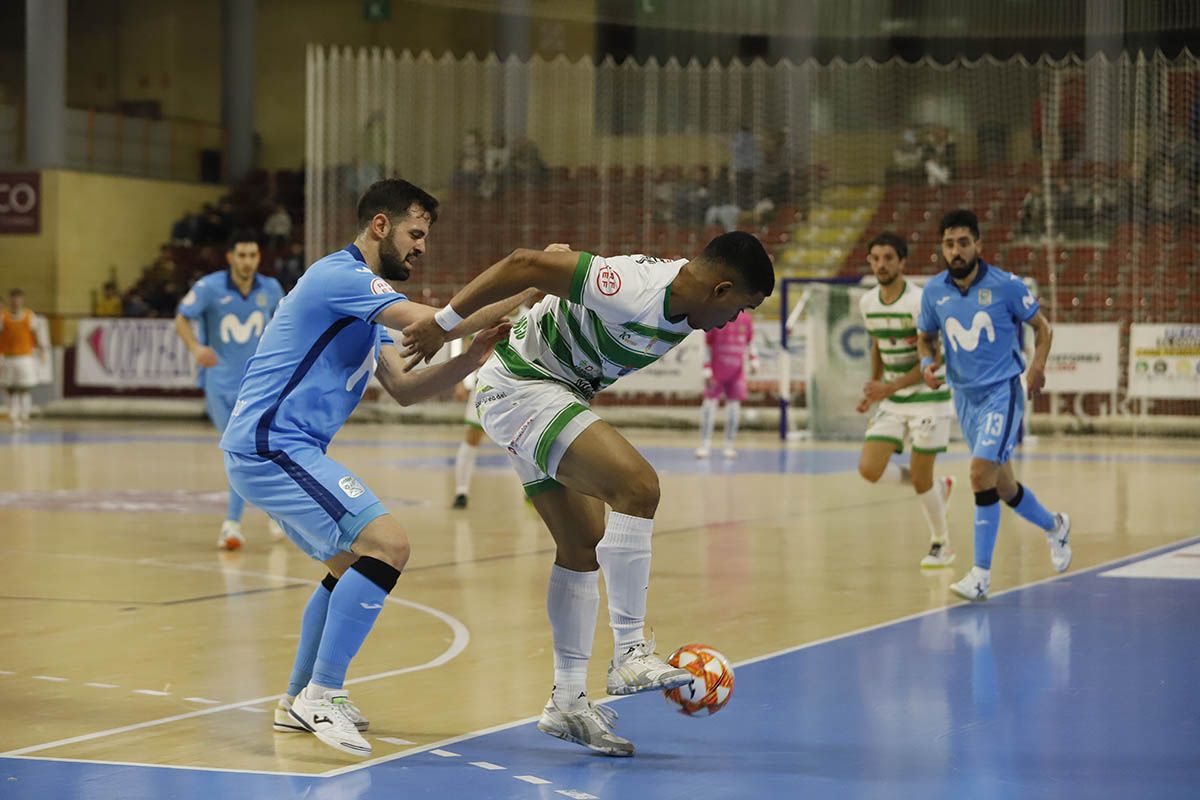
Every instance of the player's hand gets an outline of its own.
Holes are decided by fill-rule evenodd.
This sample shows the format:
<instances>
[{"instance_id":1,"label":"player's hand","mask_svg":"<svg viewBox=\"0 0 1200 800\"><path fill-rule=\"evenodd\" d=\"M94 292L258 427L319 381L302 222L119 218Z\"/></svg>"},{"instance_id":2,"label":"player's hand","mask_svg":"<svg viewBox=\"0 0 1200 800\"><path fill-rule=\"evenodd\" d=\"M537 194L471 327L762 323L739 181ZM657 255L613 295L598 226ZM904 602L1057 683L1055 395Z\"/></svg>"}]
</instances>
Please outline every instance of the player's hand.
<instances>
[{"instance_id":1,"label":"player's hand","mask_svg":"<svg viewBox=\"0 0 1200 800\"><path fill-rule=\"evenodd\" d=\"M863 390L863 398L870 404L884 400L890 396L891 392L888 384L881 381L872 380L865 384Z\"/></svg>"},{"instance_id":2,"label":"player's hand","mask_svg":"<svg viewBox=\"0 0 1200 800\"><path fill-rule=\"evenodd\" d=\"M544 248L544 252L571 252L570 244L560 243L552 243Z\"/></svg>"},{"instance_id":3,"label":"player's hand","mask_svg":"<svg viewBox=\"0 0 1200 800\"><path fill-rule=\"evenodd\" d=\"M1045 377L1044 368L1032 364L1028 369L1026 375L1026 380L1029 399L1033 399L1044 387L1045 383Z\"/></svg>"},{"instance_id":4,"label":"player's hand","mask_svg":"<svg viewBox=\"0 0 1200 800\"><path fill-rule=\"evenodd\" d=\"M943 382L935 376L936 368L936 364L930 364L922 370L922 378L926 386L932 389L939 389Z\"/></svg>"},{"instance_id":5,"label":"player's hand","mask_svg":"<svg viewBox=\"0 0 1200 800\"><path fill-rule=\"evenodd\" d=\"M867 412L872 404L872 402L865 396L860 399L860 400L856 406L856 411L861 414Z\"/></svg>"},{"instance_id":6,"label":"player's hand","mask_svg":"<svg viewBox=\"0 0 1200 800\"><path fill-rule=\"evenodd\" d=\"M488 359L495 345L507 338L512 328L512 324L508 322L504 322L478 333L465 353L465 357L478 367L482 366Z\"/></svg>"},{"instance_id":7,"label":"player's hand","mask_svg":"<svg viewBox=\"0 0 1200 800\"><path fill-rule=\"evenodd\" d=\"M216 353L212 348L205 346L201 346L192 354L200 367L209 368L214 367L219 363L219 359Z\"/></svg>"},{"instance_id":8,"label":"player's hand","mask_svg":"<svg viewBox=\"0 0 1200 800\"><path fill-rule=\"evenodd\" d=\"M758 359L753 358L749 360L749 371L752 376L756 376L760 370L760 364Z\"/></svg>"},{"instance_id":9,"label":"player's hand","mask_svg":"<svg viewBox=\"0 0 1200 800\"><path fill-rule=\"evenodd\" d=\"M453 395L455 402L463 402L469 397L469 390L461 383L455 387Z\"/></svg>"},{"instance_id":10,"label":"player's hand","mask_svg":"<svg viewBox=\"0 0 1200 800\"><path fill-rule=\"evenodd\" d=\"M432 315L425 319L414 322L404 329L402 342L404 349L401 356L407 360L403 371L407 373L420 363L430 361L445 343L447 332L442 329Z\"/></svg>"}]
</instances>

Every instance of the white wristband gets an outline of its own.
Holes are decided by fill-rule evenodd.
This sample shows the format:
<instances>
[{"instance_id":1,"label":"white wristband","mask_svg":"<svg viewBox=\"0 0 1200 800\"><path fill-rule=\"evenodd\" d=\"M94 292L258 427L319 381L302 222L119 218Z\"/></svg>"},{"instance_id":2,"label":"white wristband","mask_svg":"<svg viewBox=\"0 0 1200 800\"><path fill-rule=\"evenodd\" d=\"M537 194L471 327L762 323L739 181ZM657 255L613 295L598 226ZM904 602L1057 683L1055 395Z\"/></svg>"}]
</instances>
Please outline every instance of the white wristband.
<instances>
[{"instance_id":1,"label":"white wristband","mask_svg":"<svg viewBox=\"0 0 1200 800\"><path fill-rule=\"evenodd\" d=\"M441 329L448 332L463 322L464 318L454 311L451 305L448 304L436 313L434 319Z\"/></svg>"}]
</instances>

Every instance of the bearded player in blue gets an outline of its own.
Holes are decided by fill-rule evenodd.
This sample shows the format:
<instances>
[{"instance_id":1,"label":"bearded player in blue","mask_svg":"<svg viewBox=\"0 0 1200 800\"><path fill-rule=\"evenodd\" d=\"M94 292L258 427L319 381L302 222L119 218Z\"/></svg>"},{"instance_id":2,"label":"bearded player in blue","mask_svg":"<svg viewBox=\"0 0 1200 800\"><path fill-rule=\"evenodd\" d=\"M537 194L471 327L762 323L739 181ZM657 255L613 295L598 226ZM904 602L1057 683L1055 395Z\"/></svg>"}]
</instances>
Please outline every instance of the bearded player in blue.
<instances>
[{"instance_id":1,"label":"bearded player in blue","mask_svg":"<svg viewBox=\"0 0 1200 800\"><path fill-rule=\"evenodd\" d=\"M203 370L201 376L207 414L220 433L226 428L247 363L254 352L283 295L283 288L276 279L257 274L262 254L253 232L242 231L234 234L229 241L226 254L228 269L206 275L198 280L179 304L175 320L175 329ZM246 542L240 526L245 500L230 486L226 517L221 527L217 547L235 551ZM192 327L192 321L198 321L201 335L198 339ZM272 520L272 534L282 535Z\"/></svg>"},{"instance_id":2,"label":"bearded player in blue","mask_svg":"<svg viewBox=\"0 0 1200 800\"><path fill-rule=\"evenodd\" d=\"M940 222L941 251L948 270L931 278L925 286L918 324L918 345L923 381L932 389L941 384L934 374L939 331L945 342L946 375L954 393L954 403L971 455L970 478L975 497L974 538L975 564L968 574L949 588L972 602L986 600L989 591L991 562L1000 520L1000 499L1046 533L1053 568L1060 573L1068 568L1073 554L1069 544L1070 520L1067 514L1048 512L1029 489L1015 480L1010 460L1022 422L1025 397L1020 378L1026 368L1018 339L1022 323L1031 325L1035 336L1035 351L1026 376L1030 398L1043 387L1052 331L1036 300L1020 278L985 262L979 257L981 240L977 216L967 209L947 213Z\"/></svg>"},{"instance_id":3,"label":"bearded player in blue","mask_svg":"<svg viewBox=\"0 0 1200 800\"><path fill-rule=\"evenodd\" d=\"M279 521L288 537L309 556L324 563L329 571L309 600L302 617L300 639L287 691L276 707L274 726L278 732L309 731L334 748L356 756L368 756L373 748L361 734L369 725L343 689L347 667L360 648L410 557L410 545L403 529L356 473L326 456L326 448L359 402L371 373L400 404L407 405L450 390L484 363L496 342L508 336L509 324L497 324L524 296L485 307L453 329L454 338L482 330L463 355L420 372L409 373L386 328L398 330L434 316L435 309L410 301L388 282L407 280L413 263L421 256L439 205L434 198L406 181L392 179L374 183L359 200L359 232L354 243L313 263L281 305L248 366L231 419L221 441L229 481L238 492Z\"/></svg>"}]
</instances>

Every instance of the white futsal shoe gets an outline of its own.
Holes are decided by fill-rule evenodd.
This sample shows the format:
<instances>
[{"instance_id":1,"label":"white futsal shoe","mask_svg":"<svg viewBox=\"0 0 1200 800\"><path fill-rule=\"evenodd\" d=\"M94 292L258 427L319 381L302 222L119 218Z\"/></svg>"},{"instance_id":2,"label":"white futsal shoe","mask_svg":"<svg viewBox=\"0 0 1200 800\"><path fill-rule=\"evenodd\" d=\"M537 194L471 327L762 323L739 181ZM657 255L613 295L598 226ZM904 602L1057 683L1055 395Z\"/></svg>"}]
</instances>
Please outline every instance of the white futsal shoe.
<instances>
[{"instance_id":1,"label":"white futsal shoe","mask_svg":"<svg viewBox=\"0 0 1200 800\"><path fill-rule=\"evenodd\" d=\"M725 447L723 451L723 457L728 460L732 460L738 458L738 453L736 449L732 447Z\"/></svg>"},{"instance_id":2,"label":"white futsal shoe","mask_svg":"<svg viewBox=\"0 0 1200 800\"><path fill-rule=\"evenodd\" d=\"M607 693L611 695L629 695L647 691L671 689L690 683L693 677L691 673L684 669L673 667L654 653L655 641L653 636L625 648L619 662L610 662L607 677Z\"/></svg>"},{"instance_id":3,"label":"white futsal shoe","mask_svg":"<svg viewBox=\"0 0 1200 800\"><path fill-rule=\"evenodd\" d=\"M538 729L554 737L579 744L591 750L615 757L626 757L634 755L634 744L612 732L618 715L616 711L606 706L596 705L585 699L586 704L574 710L563 710L556 705L552 695L546 704L537 725Z\"/></svg>"},{"instance_id":4,"label":"white futsal shoe","mask_svg":"<svg viewBox=\"0 0 1200 800\"><path fill-rule=\"evenodd\" d=\"M292 701L285 696L280 698L275 708L273 728L278 732L304 732L309 730L291 716ZM344 711L354 724L356 729L360 732L366 732L369 728L369 720L362 714L360 709L347 698L347 702L343 706Z\"/></svg>"},{"instance_id":5,"label":"white futsal shoe","mask_svg":"<svg viewBox=\"0 0 1200 800\"><path fill-rule=\"evenodd\" d=\"M696 449L695 453L695 457L700 460L704 460L709 458L710 454L710 450L707 446L703 446Z\"/></svg>"},{"instance_id":6,"label":"white futsal shoe","mask_svg":"<svg viewBox=\"0 0 1200 800\"><path fill-rule=\"evenodd\" d=\"M289 711L290 716L323 742L336 749L349 754L361 757L370 756L373 747L361 735L347 712L348 696L343 689L321 689L310 684L295 699ZM314 699L309 693L320 695Z\"/></svg>"},{"instance_id":7,"label":"white futsal shoe","mask_svg":"<svg viewBox=\"0 0 1200 800\"><path fill-rule=\"evenodd\" d=\"M1046 535L1050 548L1050 559L1055 570L1061 573L1069 567L1072 559L1072 549L1069 543L1069 539L1071 524L1069 516L1065 513L1060 512L1055 514L1055 528Z\"/></svg>"},{"instance_id":8,"label":"white futsal shoe","mask_svg":"<svg viewBox=\"0 0 1200 800\"><path fill-rule=\"evenodd\" d=\"M951 566L955 560L956 554L954 549L949 542L932 542L928 553L921 559L920 566L924 569L939 569Z\"/></svg>"},{"instance_id":9,"label":"white futsal shoe","mask_svg":"<svg viewBox=\"0 0 1200 800\"><path fill-rule=\"evenodd\" d=\"M979 602L987 600L990 583L990 572L973 565L971 570L958 582L951 584L950 590L961 597L974 602Z\"/></svg>"},{"instance_id":10,"label":"white futsal shoe","mask_svg":"<svg viewBox=\"0 0 1200 800\"><path fill-rule=\"evenodd\" d=\"M239 549L245 545L245 538L241 531L240 522L233 520L225 520L222 524L219 538L217 544L218 548L223 550L234 551Z\"/></svg>"}]
</instances>

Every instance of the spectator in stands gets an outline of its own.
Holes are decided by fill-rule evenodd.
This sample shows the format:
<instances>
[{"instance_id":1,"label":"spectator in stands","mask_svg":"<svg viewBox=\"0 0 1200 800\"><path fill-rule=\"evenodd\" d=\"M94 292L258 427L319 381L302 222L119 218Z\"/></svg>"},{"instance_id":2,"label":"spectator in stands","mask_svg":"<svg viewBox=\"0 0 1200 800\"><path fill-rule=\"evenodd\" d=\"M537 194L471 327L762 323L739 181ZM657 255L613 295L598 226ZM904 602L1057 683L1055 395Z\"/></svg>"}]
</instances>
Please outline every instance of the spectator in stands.
<instances>
[{"instance_id":1,"label":"spectator in stands","mask_svg":"<svg viewBox=\"0 0 1200 800\"><path fill-rule=\"evenodd\" d=\"M484 151L484 175L481 183L480 192L482 197L490 197L504 190L509 176L510 156L510 151L503 133L497 130L493 135L491 140Z\"/></svg>"},{"instance_id":2,"label":"spectator in stands","mask_svg":"<svg viewBox=\"0 0 1200 800\"><path fill-rule=\"evenodd\" d=\"M772 132L767 138L764 146L759 207L764 200L770 202L772 209L788 204L790 199L793 172L787 145L788 132L782 129Z\"/></svg>"},{"instance_id":3,"label":"spectator in stands","mask_svg":"<svg viewBox=\"0 0 1200 800\"><path fill-rule=\"evenodd\" d=\"M1018 213L1018 222L1017 229L1020 234L1030 236L1039 235L1044 232L1045 208L1044 193L1040 184L1035 184L1026 194L1022 201L1021 207Z\"/></svg>"},{"instance_id":4,"label":"spectator in stands","mask_svg":"<svg viewBox=\"0 0 1200 800\"><path fill-rule=\"evenodd\" d=\"M270 216L268 216L263 226L266 248L272 250L278 250L287 246L291 242L293 224L285 206L277 204Z\"/></svg>"},{"instance_id":5,"label":"spectator in stands","mask_svg":"<svg viewBox=\"0 0 1200 800\"><path fill-rule=\"evenodd\" d=\"M740 128L734 135L731 142L730 172L734 183L732 202L740 209L750 209L755 204L754 187L757 176L763 162L763 156L749 122L743 122Z\"/></svg>"},{"instance_id":6,"label":"spectator in stands","mask_svg":"<svg viewBox=\"0 0 1200 800\"><path fill-rule=\"evenodd\" d=\"M706 184L705 168L701 166L693 166L688 168L683 178L675 187L674 206L674 219L677 224L683 226L699 226L704 223L706 211L710 204L711 193Z\"/></svg>"},{"instance_id":7,"label":"spectator in stands","mask_svg":"<svg viewBox=\"0 0 1200 800\"><path fill-rule=\"evenodd\" d=\"M305 269L303 246L300 242L292 241L286 254L277 257L274 264L275 276L282 286L285 292L289 292L293 288Z\"/></svg>"},{"instance_id":8,"label":"spectator in stands","mask_svg":"<svg viewBox=\"0 0 1200 800\"><path fill-rule=\"evenodd\" d=\"M915 184L924 176L923 153L917 137L916 131L910 127L905 129L902 135L902 140L899 146L893 150L893 169L897 179L906 183Z\"/></svg>"},{"instance_id":9,"label":"spectator in stands","mask_svg":"<svg viewBox=\"0 0 1200 800\"><path fill-rule=\"evenodd\" d=\"M480 135L478 129L472 129L464 135L463 142L457 157L457 166L452 178L452 188L463 190L473 194L479 190L483 175L483 149Z\"/></svg>"},{"instance_id":10,"label":"spectator in stands","mask_svg":"<svg viewBox=\"0 0 1200 800\"><path fill-rule=\"evenodd\" d=\"M540 186L545 183L548 175L548 170L541 156L537 146L529 137L522 136L514 143L509 164L509 171L513 184L520 185Z\"/></svg>"},{"instance_id":11,"label":"spectator in stands","mask_svg":"<svg viewBox=\"0 0 1200 800\"><path fill-rule=\"evenodd\" d=\"M922 156L927 182L930 187L940 188L949 184L951 178L950 155L950 140L948 130L943 126L938 126L930 132L922 148Z\"/></svg>"},{"instance_id":12,"label":"spectator in stands","mask_svg":"<svg viewBox=\"0 0 1200 800\"><path fill-rule=\"evenodd\" d=\"M1167 162L1161 165L1156 176L1150 183L1150 216L1152 224L1169 226L1177 234L1185 222L1190 211L1191 199L1185 182L1179 179L1174 163Z\"/></svg>"},{"instance_id":13,"label":"spectator in stands","mask_svg":"<svg viewBox=\"0 0 1200 800\"><path fill-rule=\"evenodd\" d=\"M197 215L188 212L173 224L171 231L171 243L178 246L191 246L197 237L199 218Z\"/></svg>"},{"instance_id":14,"label":"spectator in stands","mask_svg":"<svg viewBox=\"0 0 1200 800\"><path fill-rule=\"evenodd\" d=\"M132 288L126 294L123 301L122 316L136 318L142 318L150 316L150 308L145 302L140 293L136 288Z\"/></svg>"},{"instance_id":15,"label":"spectator in stands","mask_svg":"<svg viewBox=\"0 0 1200 800\"><path fill-rule=\"evenodd\" d=\"M122 300L116 281L108 281L103 285L102 294L96 299L94 312L97 317L118 317L122 315Z\"/></svg>"}]
</instances>

